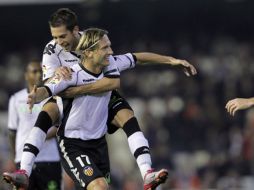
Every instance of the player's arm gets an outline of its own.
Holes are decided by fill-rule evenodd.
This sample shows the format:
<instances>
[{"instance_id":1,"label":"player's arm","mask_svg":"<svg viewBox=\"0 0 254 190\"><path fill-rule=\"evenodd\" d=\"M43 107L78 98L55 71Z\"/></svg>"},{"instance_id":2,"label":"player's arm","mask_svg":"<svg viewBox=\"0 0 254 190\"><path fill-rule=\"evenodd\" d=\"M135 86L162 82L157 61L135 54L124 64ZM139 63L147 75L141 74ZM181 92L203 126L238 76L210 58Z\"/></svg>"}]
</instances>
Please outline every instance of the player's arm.
<instances>
[{"instance_id":1,"label":"player's arm","mask_svg":"<svg viewBox=\"0 0 254 190\"><path fill-rule=\"evenodd\" d=\"M250 98L236 98L229 101L227 103L225 107L229 113L230 115L234 116L236 112L236 111L241 110L247 109L253 106L254 106L254 97Z\"/></svg>"},{"instance_id":2,"label":"player's arm","mask_svg":"<svg viewBox=\"0 0 254 190\"><path fill-rule=\"evenodd\" d=\"M141 53L133 53L135 56L137 60L137 64L152 63L159 64L163 64L175 66L182 66L184 70L184 72L187 76L194 75L197 73L195 67L185 60L178 59L168 56L158 54L147 52L143 52Z\"/></svg>"},{"instance_id":3,"label":"player's arm","mask_svg":"<svg viewBox=\"0 0 254 190\"><path fill-rule=\"evenodd\" d=\"M82 95L87 94L94 94L101 93L114 90L115 89L119 89L120 87L120 78L115 78L103 77L103 78L93 83L83 85L74 87L70 87L63 91L59 94L58 95L65 98L71 98Z\"/></svg>"},{"instance_id":4,"label":"player's arm","mask_svg":"<svg viewBox=\"0 0 254 190\"><path fill-rule=\"evenodd\" d=\"M16 107L16 103L15 96L11 96L10 101L9 99L8 112L8 134L10 149L10 156L12 161L14 161L15 157L15 151L16 137L16 133L18 126L19 118L18 120L18 115Z\"/></svg>"},{"instance_id":5,"label":"player's arm","mask_svg":"<svg viewBox=\"0 0 254 190\"><path fill-rule=\"evenodd\" d=\"M56 136L57 131L57 127L56 126L52 126L48 131L47 133L46 140L48 140L52 138L55 138Z\"/></svg>"},{"instance_id":6,"label":"player's arm","mask_svg":"<svg viewBox=\"0 0 254 190\"><path fill-rule=\"evenodd\" d=\"M76 87L71 87L67 89L60 94L60 96L66 98L70 98L83 95L86 94L94 94L101 93L114 90L120 88L120 73L116 63L112 55L110 58L110 64L106 67L103 70L104 77L101 79L95 82L88 84L83 85Z\"/></svg>"},{"instance_id":7,"label":"player's arm","mask_svg":"<svg viewBox=\"0 0 254 190\"><path fill-rule=\"evenodd\" d=\"M36 103L38 103L47 98L52 96L56 95L70 86L75 85L76 83L77 77L72 76L72 80L70 81L68 81L61 79L60 80L58 76L56 76L53 78L47 83L42 87L38 88L35 85L33 89L30 93L29 92L27 103L29 106L30 111L32 111L33 105Z\"/></svg>"}]
</instances>

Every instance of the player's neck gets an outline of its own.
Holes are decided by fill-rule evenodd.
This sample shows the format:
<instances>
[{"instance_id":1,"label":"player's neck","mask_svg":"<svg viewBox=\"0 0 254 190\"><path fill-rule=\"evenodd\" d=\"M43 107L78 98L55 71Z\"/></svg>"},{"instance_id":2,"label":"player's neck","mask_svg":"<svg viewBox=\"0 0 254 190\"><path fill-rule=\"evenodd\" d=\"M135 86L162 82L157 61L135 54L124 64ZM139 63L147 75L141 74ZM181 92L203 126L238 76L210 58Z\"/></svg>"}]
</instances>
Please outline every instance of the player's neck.
<instances>
[{"instance_id":1,"label":"player's neck","mask_svg":"<svg viewBox=\"0 0 254 190\"><path fill-rule=\"evenodd\" d=\"M77 36L76 36L73 44L73 48L72 51L75 51L77 46L78 46L79 41L80 39L80 35L79 35Z\"/></svg>"},{"instance_id":2,"label":"player's neck","mask_svg":"<svg viewBox=\"0 0 254 190\"><path fill-rule=\"evenodd\" d=\"M102 67L99 65L94 64L89 61L86 60L82 62L82 65L89 71L95 74L98 74L102 72Z\"/></svg>"}]
</instances>

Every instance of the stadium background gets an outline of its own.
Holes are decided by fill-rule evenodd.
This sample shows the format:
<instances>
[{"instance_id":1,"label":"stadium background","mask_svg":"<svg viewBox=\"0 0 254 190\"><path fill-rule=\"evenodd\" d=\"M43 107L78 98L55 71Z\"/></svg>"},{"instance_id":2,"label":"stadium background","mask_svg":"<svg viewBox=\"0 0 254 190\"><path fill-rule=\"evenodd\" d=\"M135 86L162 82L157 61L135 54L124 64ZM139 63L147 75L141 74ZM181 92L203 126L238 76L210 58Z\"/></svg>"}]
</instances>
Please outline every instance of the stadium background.
<instances>
[{"instance_id":1,"label":"stadium background","mask_svg":"<svg viewBox=\"0 0 254 190\"><path fill-rule=\"evenodd\" d=\"M0 0L0 7L0 143L0 173L8 167L7 115L8 99L11 94L24 87L22 71L25 63L32 58L41 57L44 46L51 38L48 27L47 20L52 12L61 7L68 7L74 10L79 16L79 22L82 29L92 26L101 27L109 30L114 52L118 54L128 52L150 51L168 55L187 60L198 68L198 76L188 78L178 69L165 66L143 66L124 73L121 78L121 92L130 102L146 135L150 142L153 157L154 167L169 167L171 177L164 189L171 187L181 189L227 189L231 188L244 189L254 189L253 175L254 171L254 111L250 110L237 113L236 117L229 116L224 107L227 100L237 97L250 97L254 95L253 77L254 69L254 23L254 2L250 0L169 0L165 1L159 0L89 0L84 1L74 0L43 1L35 0ZM119 132L109 138L110 153L114 190L141 190L141 181L138 169L129 152L124 134ZM5 186L0 181L0 190L6 190Z\"/></svg>"}]
</instances>

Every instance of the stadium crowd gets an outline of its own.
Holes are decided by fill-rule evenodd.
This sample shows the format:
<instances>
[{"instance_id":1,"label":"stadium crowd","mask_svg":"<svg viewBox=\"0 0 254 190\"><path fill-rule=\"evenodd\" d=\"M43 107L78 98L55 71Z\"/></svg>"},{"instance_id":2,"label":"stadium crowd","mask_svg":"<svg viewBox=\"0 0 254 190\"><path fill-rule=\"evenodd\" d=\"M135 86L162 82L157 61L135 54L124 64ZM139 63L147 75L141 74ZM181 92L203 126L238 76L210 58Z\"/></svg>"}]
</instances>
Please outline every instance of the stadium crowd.
<instances>
[{"instance_id":1,"label":"stadium crowd","mask_svg":"<svg viewBox=\"0 0 254 190\"><path fill-rule=\"evenodd\" d=\"M122 46L115 46L116 52L123 53L130 49L137 51L145 50L168 54L177 57L186 59L197 67L199 74L193 78L188 78L179 71L166 67L140 66L130 71L125 72L121 77L121 92L130 102L146 135L150 142L155 167L167 167L170 172L170 179L163 189L175 188L180 189L206 189L210 188L219 189L235 188L240 189L250 189L254 186L253 182L254 166L254 155L253 151L254 141L254 111L250 110L237 113L236 117L229 116L224 107L227 100L236 97L251 97L254 93L252 82L254 69L253 44L237 40L228 36L217 37L197 47L187 41L175 40L168 44L164 42L150 40L149 43L142 41L138 41ZM24 64L28 57L40 57L40 51L35 47L27 47L21 52L10 52L1 58L0 73L1 84L0 93L0 106L1 110L0 119L0 171L4 171L10 165L7 157L2 155L8 155L8 145L6 121L7 115L8 98L13 92L22 88L24 84L23 75ZM120 130L115 134L108 137L109 142L112 174L113 189L133 190L140 189L142 184L139 172L126 144L126 139ZM0 189L6 189L0 182Z\"/></svg>"}]
</instances>

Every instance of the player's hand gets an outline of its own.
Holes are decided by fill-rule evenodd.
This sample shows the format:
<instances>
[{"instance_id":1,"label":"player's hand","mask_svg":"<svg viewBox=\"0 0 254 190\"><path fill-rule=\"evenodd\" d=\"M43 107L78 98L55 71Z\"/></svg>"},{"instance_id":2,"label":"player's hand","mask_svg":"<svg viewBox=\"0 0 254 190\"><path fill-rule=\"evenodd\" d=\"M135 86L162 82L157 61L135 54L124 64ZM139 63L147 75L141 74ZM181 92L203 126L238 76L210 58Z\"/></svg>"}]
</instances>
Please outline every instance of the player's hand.
<instances>
[{"instance_id":1,"label":"player's hand","mask_svg":"<svg viewBox=\"0 0 254 190\"><path fill-rule=\"evenodd\" d=\"M252 106L253 106L253 101L250 100L252 99L239 98L235 98L237 99L233 99L229 101L228 101L225 107L229 113L230 115L234 116L236 112L236 111L241 110L247 109L248 108Z\"/></svg>"},{"instance_id":2,"label":"player's hand","mask_svg":"<svg viewBox=\"0 0 254 190\"><path fill-rule=\"evenodd\" d=\"M187 61L185 60L176 59L175 61L175 65L179 65L183 67L183 70L186 76L196 75L197 73L197 72L196 68Z\"/></svg>"},{"instance_id":3,"label":"player's hand","mask_svg":"<svg viewBox=\"0 0 254 190\"><path fill-rule=\"evenodd\" d=\"M55 72L55 76L56 75L65 80L71 80L72 76L72 72L71 68L64 66L57 68Z\"/></svg>"},{"instance_id":4,"label":"player's hand","mask_svg":"<svg viewBox=\"0 0 254 190\"><path fill-rule=\"evenodd\" d=\"M33 107L36 102L36 97L37 87L35 84L31 92L29 93L28 97L27 104L29 104L29 110L31 114L32 112Z\"/></svg>"}]
</instances>

